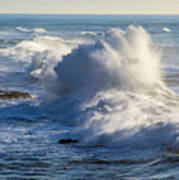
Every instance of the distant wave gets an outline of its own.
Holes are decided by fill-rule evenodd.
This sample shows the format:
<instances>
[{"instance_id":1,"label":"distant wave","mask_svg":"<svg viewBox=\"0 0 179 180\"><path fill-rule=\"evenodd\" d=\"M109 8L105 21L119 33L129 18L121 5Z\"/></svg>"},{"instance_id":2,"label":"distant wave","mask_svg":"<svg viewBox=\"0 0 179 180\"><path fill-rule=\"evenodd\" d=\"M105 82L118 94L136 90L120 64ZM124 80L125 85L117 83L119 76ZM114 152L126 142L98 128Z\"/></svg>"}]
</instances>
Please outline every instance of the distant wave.
<instances>
[{"instance_id":1,"label":"distant wave","mask_svg":"<svg viewBox=\"0 0 179 180\"><path fill-rule=\"evenodd\" d=\"M83 31L82 30L81 35L92 35L93 36L105 34L103 32L99 32L91 31Z\"/></svg>"},{"instance_id":2,"label":"distant wave","mask_svg":"<svg viewBox=\"0 0 179 180\"><path fill-rule=\"evenodd\" d=\"M104 35L104 32L100 32L90 31L82 31L81 34L83 36L91 36Z\"/></svg>"},{"instance_id":3,"label":"distant wave","mask_svg":"<svg viewBox=\"0 0 179 180\"><path fill-rule=\"evenodd\" d=\"M163 28L162 31L165 32L169 33L173 31L172 30L168 28Z\"/></svg>"},{"instance_id":4,"label":"distant wave","mask_svg":"<svg viewBox=\"0 0 179 180\"><path fill-rule=\"evenodd\" d=\"M95 35L93 36L97 35L97 32L91 31L83 31L82 30L81 35Z\"/></svg>"},{"instance_id":5,"label":"distant wave","mask_svg":"<svg viewBox=\"0 0 179 180\"><path fill-rule=\"evenodd\" d=\"M42 34L47 33L47 30L46 30L42 28L36 28L32 29L24 28L19 26L15 28L20 32L29 33L44 33Z\"/></svg>"}]
</instances>

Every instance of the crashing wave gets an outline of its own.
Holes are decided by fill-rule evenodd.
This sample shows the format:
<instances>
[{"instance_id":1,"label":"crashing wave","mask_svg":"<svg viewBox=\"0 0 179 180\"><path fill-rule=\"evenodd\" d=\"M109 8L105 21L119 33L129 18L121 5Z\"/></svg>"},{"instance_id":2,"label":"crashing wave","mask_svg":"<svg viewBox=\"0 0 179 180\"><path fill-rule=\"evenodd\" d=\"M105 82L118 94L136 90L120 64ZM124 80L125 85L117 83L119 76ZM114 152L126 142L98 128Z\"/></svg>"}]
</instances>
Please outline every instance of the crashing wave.
<instances>
[{"instance_id":1,"label":"crashing wave","mask_svg":"<svg viewBox=\"0 0 179 180\"><path fill-rule=\"evenodd\" d=\"M84 44L79 47L63 58L63 61L59 63L55 70L58 76L58 81L64 85L60 88L68 89L70 91L87 87L87 88L91 87L93 89L121 88L126 89L148 89L162 83L160 79L161 73L159 67L159 57L158 53L151 49L150 44L151 44L151 40L149 36L141 26L137 28L130 26L126 32L119 30L112 29L105 34L105 38L93 44L88 45Z\"/></svg>"},{"instance_id":2,"label":"crashing wave","mask_svg":"<svg viewBox=\"0 0 179 180\"><path fill-rule=\"evenodd\" d=\"M152 41L149 34L141 27L129 26L127 30L123 31L119 29L113 29L106 32L104 38L92 44L84 44L75 49L70 53L64 56L55 68L57 79L53 87L53 91L59 95L60 99L51 104L49 108L55 115L58 119L65 123L77 126L72 132L65 135L74 137L84 143L91 144L118 146L133 146L137 148L151 147L170 146L178 142L178 122L177 122L179 102L178 97L170 90L166 86L161 79L162 74L160 70L160 55L152 47ZM61 112L59 116L57 112Z\"/></svg>"}]
</instances>

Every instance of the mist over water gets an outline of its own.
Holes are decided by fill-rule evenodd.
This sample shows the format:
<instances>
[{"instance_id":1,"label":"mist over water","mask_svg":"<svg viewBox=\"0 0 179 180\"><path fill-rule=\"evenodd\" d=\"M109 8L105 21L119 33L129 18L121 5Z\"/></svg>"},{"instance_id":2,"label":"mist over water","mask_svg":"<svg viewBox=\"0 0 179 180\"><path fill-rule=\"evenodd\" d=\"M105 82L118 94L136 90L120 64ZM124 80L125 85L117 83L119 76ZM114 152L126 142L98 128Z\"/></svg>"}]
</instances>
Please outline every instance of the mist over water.
<instances>
[{"instance_id":1,"label":"mist over water","mask_svg":"<svg viewBox=\"0 0 179 180\"><path fill-rule=\"evenodd\" d=\"M83 44L69 54L63 57L63 61L59 63L55 69L58 76L59 81L63 84L64 88L70 91L77 89L85 88L86 86L95 88L100 89L121 88L130 90L135 89L139 89L148 88L156 85L162 83L160 79L160 69L159 64L160 59L158 54L150 47L151 43L151 40L149 36L142 27L129 26L129 28L125 31L118 29L112 29L106 32L104 39L102 39L93 44L87 45Z\"/></svg>"},{"instance_id":2,"label":"mist over water","mask_svg":"<svg viewBox=\"0 0 179 180\"><path fill-rule=\"evenodd\" d=\"M0 81L2 90L16 90L30 93L33 98L28 100L20 99L1 100L0 111L0 169L2 173L0 178L5 179L10 178L23 179L26 175L30 178L41 179L84 179L88 178L93 179L133 179L178 179L179 121L179 99L178 95L179 89L179 71L177 50L179 46L178 32L175 26L179 26L178 18L167 16L167 23L162 16L148 16L144 17L140 16L88 16L84 17L78 16L71 19L67 16L37 16L36 20L29 15L17 18L12 25L5 25L0 27ZM58 144L59 139L69 139L79 140L79 144L72 144L66 145ZM28 18L34 25L27 24L24 19ZM0 17L1 25L4 17Z\"/></svg>"}]
</instances>

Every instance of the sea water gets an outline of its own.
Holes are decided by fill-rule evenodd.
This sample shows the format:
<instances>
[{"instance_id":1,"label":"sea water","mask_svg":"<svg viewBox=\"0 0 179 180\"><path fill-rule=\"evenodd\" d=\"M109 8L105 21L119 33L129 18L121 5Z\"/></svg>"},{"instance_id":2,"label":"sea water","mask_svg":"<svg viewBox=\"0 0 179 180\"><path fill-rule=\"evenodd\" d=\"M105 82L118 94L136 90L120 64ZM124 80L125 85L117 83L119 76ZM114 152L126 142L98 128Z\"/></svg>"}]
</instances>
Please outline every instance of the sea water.
<instances>
[{"instance_id":1,"label":"sea water","mask_svg":"<svg viewBox=\"0 0 179 180\"><path fill-rule=\"evenodd\" d=\"M0 109L0 180L28 180L60 180L64 179L83 180L113 179L120 180L137 179L141 180L158 179L179 179L179 96L179 16L157 15L48 15L17 15L0 14L0 89L6 91L14 91L28 92L33 99L11 99L1 100ZM58 144L59 139L69 139L79 140L79 144Z\"/></svg>"}]
</instances>

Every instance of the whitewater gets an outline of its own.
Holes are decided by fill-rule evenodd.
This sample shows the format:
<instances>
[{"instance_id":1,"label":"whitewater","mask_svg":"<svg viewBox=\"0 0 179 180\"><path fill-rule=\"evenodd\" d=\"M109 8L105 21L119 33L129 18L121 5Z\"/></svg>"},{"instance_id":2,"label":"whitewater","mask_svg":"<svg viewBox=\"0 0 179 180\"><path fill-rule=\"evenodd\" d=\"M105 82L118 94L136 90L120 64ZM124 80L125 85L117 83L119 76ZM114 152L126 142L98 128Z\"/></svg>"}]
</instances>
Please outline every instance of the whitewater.
<instances>
[{"instance_id":1,"label":"whitewater","mask_svg":"<svg viewBox=\"0 0 179 180\"><path fill-rule=\"evenodd\" d=\"M179 139L179 66L178 61L179 33L178 29L179 25L178 16L103 16L37 15L0 15L0 91L1 98L5 91L15 91L28 93L30 98L11 98L1 99L0 112L0 179L41 179L87 179L91 180L96 179L146 179L178 179ZM69 143L63 144L59 141L68 139L73 140L77 143ZM4 23L8 18L8 24Z\"/></svg>"}]
</instances>

